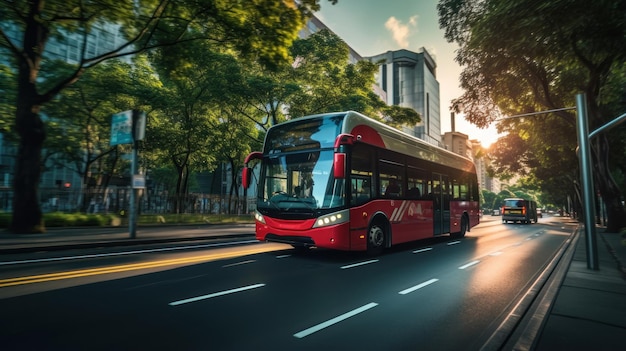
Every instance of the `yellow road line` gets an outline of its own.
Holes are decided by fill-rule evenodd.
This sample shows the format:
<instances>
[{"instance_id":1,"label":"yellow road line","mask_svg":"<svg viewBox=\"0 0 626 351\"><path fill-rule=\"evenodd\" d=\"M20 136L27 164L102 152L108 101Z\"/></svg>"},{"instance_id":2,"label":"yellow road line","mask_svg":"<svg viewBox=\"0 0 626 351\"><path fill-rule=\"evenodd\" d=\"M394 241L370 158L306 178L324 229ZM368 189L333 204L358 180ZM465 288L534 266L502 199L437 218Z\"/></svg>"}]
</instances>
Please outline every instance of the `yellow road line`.
<instances>
[{"instance_id":1,"label":"yellow road line","mask_svg":"<svg viewBox=\"0 0 626 351\"><path fill-rule=\"evenodd\" d=\"M0 279L0 288L4 287L43 282L106 274L168 266L193 263L223 259L263 252L273 251L276 248L255 248L235 252L215 253L206 255L156 261L105 267L78 270L37 275L4 279Z\"/></svg>"}]
</instances>

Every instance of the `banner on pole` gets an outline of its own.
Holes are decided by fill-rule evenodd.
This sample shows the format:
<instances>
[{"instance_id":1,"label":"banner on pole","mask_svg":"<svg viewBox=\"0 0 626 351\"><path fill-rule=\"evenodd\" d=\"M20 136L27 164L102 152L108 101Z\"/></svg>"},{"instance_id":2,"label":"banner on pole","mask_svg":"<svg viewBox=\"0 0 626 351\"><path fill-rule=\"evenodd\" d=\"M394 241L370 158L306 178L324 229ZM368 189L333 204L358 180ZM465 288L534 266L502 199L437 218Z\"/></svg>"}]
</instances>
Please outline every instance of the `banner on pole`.
<instances>
[{"instance_id":1,"label":"banner on pole","mask_svg":"<svg viewBox=\"0 0 626 351\"><path fill-rule=\"evenodd\" d=\"M133 132L132 124L133 120L132 115L132 110L125 111L112 115L111 128L110 146L133 143L133 139L132 130Z\"/></svg>"}]
</instances>

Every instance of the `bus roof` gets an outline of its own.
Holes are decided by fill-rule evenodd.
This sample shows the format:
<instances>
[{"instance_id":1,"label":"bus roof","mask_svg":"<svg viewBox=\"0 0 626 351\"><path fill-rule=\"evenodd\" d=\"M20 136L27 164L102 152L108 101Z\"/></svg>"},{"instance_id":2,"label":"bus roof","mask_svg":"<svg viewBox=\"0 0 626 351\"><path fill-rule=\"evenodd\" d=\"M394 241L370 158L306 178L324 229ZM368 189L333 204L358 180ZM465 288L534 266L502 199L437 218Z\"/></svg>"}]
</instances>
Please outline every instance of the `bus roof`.
<instances>
[{"instance_id":1,"label":"bus roof","mask_svg":"<svg viewBox=\"0 0 626 351\"><path fill-rule=\"evenodd\" d=\"M374 145L390 150L436 163L446 165L458 169L474 173L476 172L474 164L472 160L464 156L452 152L443 148L430 144L423 140L368 117L356 111L345 111L341 112L336 112L312 115L293 119L275 126L307 121L311 119L331 117L344 116L341 132L354 135L358 141Z\"/></svg>"}]
</instances>

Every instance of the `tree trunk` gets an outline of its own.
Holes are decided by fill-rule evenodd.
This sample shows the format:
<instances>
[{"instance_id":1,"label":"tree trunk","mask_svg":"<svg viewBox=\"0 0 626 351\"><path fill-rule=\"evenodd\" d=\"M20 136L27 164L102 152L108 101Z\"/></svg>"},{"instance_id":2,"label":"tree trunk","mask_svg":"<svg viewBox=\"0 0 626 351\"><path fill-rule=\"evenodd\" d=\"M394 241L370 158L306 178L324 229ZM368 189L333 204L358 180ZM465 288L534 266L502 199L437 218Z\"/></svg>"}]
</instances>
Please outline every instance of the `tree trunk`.
<instances>
[{"instance_id":1,"label":"tree trunk","mask_svg":"<svg viewBox=\"0 0 626 351\"><path fill-rule=\"evenodd\" d=\"M29 104L22 104L18 103L16 119L16 126L20 139L16 161L16 165L13 183L14 196L13 201L13 215L11 224L9 229L13 232L22 234L29 233L40 233L45 232L42 213L39 202L38 190L41 172L41 152L45 134L43 123L38 113L32 112L37 108Z\"/></svg>"},{"instance_id":2,"label":"tree trunk","mask_svg":"<svg viewBox=\"0 0 626 351\"><path fill-rule=\"evenodd\" d=\"M608 156L609 152L609 144L605 134L600 133L594 143L593 154L595 159L594 168L596 183L598 187L597 191L601 194L607 210L607 232L616 233L626 226L626 213L621 201L621 192L610 172Z\"/></svg>"},{"instance_id":3,"label":"tree trunk","mask_svg":"<svg viewBox=\"0 0 626 351\"><path fill-rule=\"evenodd\" d=\"M42 146L46 136L43 122L39 114L43 101L36 88L36 83L41 57L49 32L40 19L41 1L30 1L23 41L24 52L17 57L18 65L17 97L16 106L15 127L20 139L19 143L13 182L13 212L12 221L9 229L16 233L40 233L45 231L42 214L39 202L38 190L41 173L41 156Z\"/></svg>"}]
</instances>

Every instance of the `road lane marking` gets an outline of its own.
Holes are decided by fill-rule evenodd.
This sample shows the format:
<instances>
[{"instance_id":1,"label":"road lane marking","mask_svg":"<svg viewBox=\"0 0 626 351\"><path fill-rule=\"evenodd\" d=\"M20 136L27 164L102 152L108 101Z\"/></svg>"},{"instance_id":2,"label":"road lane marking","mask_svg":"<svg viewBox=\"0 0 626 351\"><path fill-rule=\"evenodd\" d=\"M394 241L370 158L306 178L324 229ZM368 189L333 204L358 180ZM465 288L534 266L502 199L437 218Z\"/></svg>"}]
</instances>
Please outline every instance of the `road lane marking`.
<instances>
[{"instance_id":1,"label":"road lane marking","mask_svg":"<svg viewBox=\"0 0 626 351\"><path fill-rule=\"evenodd\" d=\"M130 255L156 252L173 251L202 248L228 246L232 246L240 244L259 243L257 239L251 240L239 241L224 243L205 244L199 245L190 245L178 247L159 248L110 253L84 255L60 257L51 258L33 259L14 261L0 262L0 265L11 265L31 263L36 263L71 260L93 258Z\"/></svg>"},{"instance_id":2,"label":"road lane marking","mask_svg":"<svg viewBox=\"0 0 626 351\"><path fill-rule=\"evenodd\" d=\"M255 284L251 285L242 287L205 295L186 299L182 300L176 301L169 303L170 306L177 306L183 304L189 303L221 296L235 293L258 288L265 286L265 284Z\"/></svg>"},{"instance_id":3,"label":"road lane marking","mask_svg":"<svg viewBox=\"0 0 626 351\"><path fill-rule=\"evenodd\" d=\"M287 258L291 256L292 255L286 254L288 255L281 255L275 257L278 259Z\"/></svg>"},{"instance_id":4,"label":"road lane marking","mask_svg":"<svg viewBox=\"0 0 626 351\"><path fill-rule=\"evenodd\" d=\"M246 260L248 261L244 261L231 264L221 266L223 267L221 268L226 268L236 266L252 263L256 262L256 260Z\"/></svg>"},{"instance_id":5,"label":"road lane marking","mask_svg":"<svg viewBox=\"0 0 626 351\"><path fill-rule=\"evenodd\" d=\"M299 338L303 338L316 332L347 319L365 311L377 306L379 304L373 302L368 304L336 317L332 319L309 328L299 332L293 335L294 337Z\"/></svg>"},{"instance_id":6,"label":"road lane marking","mask_svg":"<svg viewBox=\"0 0 626 351\"><path fill-rule=\"evenodd\" d=\"M501 251L496 251L491 253L488 255L493 256L498 256L504 253Z\"/></svg>"},{"instance_id":7,"label":"road lane marking","mask_svg":"<svg viewBox=\"0 0 626 351\"><path fill-rule=\"evenodd\" d=\"M414 291L422 288L434 283L438 281L438 279L431 279L427 281L407 289L401 291L397 294L405 295Z\"/></svg>"},{"instance_id":8,"label":"road lane marking","mask_svg":"<svg viewBox=\"0 0 626 351\"><path fill-rule=\"evenodd\" d=\"M461 241L451 241L453 242L448 242L447 245L449 246L461 243Z\"/></svg>"},{"instance_id":9,"label":"road lane marking","mask_svg":"<svg viewBox=\"0 0 626 351\"><path fill-rule=\"evenodd\" d=\"M260 247L230 252L218 253L213 253L205 255L155 261L131 264L103 267L62 272L4 279L0 279L0 288L5 287L25 284L36 283L82 277L130 271L163 267L168 266L197 263L237 257L242 256L266 252L276 250L269 247Z\"/></svg>"},{"instance_id":10,"label":"road lane marking","mask_svg":"<svg viewBox=\"0 0 626 351\"><path fill-rule=\"evenodd\" d=\"M420 253L430 251L433 249L430 247L427 248L424 248L413 251L412 253Z\"/></svg>"},{"instance_id":11,"label":"road lane marking","mask_svg":"<svg viewBox=\"0 0 626 351\"><path fill-rule=\"evenodd\" d=\"M379 262L378 258L374 260L371 260L358 263L348 265L340 267L342 269L347 269L369 264Z\"/></svg>"},{"instance_id":12,"label":"road lane marking","mask_svg":"<svg viewBox=\"0 0 626 351\"><path fill-rule=\"evenodd\" d=\"M458 269L465 269L474 265L478 264L480 262L479 260L475 260L475 261L470 262L462 266L458 267Z\"/></svg>"}]
</instances>

